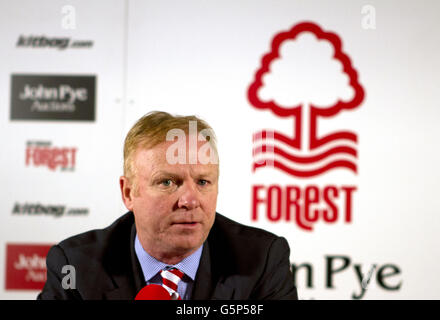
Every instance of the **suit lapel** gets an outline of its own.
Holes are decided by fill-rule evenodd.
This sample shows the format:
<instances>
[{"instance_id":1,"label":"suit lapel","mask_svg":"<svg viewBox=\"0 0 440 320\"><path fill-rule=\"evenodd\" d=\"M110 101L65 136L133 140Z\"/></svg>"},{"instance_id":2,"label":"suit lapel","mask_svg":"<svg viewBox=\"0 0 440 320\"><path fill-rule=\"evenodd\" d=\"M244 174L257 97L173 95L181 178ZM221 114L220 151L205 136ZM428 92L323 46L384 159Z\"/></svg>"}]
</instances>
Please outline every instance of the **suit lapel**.
<instances>
[{"instance_id":1,"label":"suit lapel","mask_svg":"<svg viewBox=\"0 0 440 320\"><path fill-rule=\"evenodd\" d=\"M131 258L132 272L134 280L134 284L135 294L137 294L146 284L142 270L136 254L134 246L136 234L136 228L134 223L133 223L130 240L130 252Z\"/></svg>"},{"instance_id":2,"label":"suit lapel","mask_svg":"<svg viewBox=\"0 0 440 320\"><path fill-rule=\"evenodd\" d=\"M114 288L105 292L104 293L105 298L112 300L133 300L136 295L145 284L142 271L136 256L134 247L134 243L136 232L135 225L134 222L131 228L129 251L129 257L127 254L122 256L130 262L124 264L124 269L120 269L116 272L109 271L109 275L112 279L115 286ZM121 264L121 261L113 261L114 265ZM114 254L113 256L121 260L121 256ZM116 270L110 268L108 270Z\"/></svg>"},{"instance_id":3,"label":"suit lapel","mask_svg":"<svg viewBox=\"0 0 440 320\"><path fill-rule=\"evenodd\" d=\"M207 239L204 245L198 270L196 276L191 299L194 300L207 300L211 299L226 300L231 300L234 294L234 289L224 284L224 277L218 277L217 267L219 266L214 259L212 259L211 250Z\"/></svg>"},{"instance_id":4,"label":"suit lapel","mask_svg":"<svg viewBox=\"0 0 440 320\"><path fill-rule=\"evenodd\" d=\"M234 300L235 288L231 287L224 283L220 282L218 282L213 294L212 299L213 300Z\"/></svg>"},{"instance_id":5,"label":"suit lapel","mask_svg":"<svg viewBox=\"0 0 440 320\"><path fill-rule=\"evenodd\" d=\"M206 300L210 299L212 293L213 287L213 283L211 265L210 251L208 241L205 241L203 248L201 257L199 265L197 272L192 294L191 299L194 300Z\"/></svg>"}]
</instances>

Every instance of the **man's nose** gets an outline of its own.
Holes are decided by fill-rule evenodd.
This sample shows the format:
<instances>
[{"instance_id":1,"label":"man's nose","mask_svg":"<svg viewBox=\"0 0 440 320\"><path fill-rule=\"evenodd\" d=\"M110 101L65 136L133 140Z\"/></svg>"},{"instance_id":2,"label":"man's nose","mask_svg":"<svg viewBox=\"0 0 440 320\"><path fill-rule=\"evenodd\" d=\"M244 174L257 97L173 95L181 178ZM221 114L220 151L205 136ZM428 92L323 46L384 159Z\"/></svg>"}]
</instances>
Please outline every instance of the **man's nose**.
<instances>
[{"instance_id":1,"label":"man's nose","mask_svg":"<svg viewBox=\"0 0 440 320\"><path fill-rule=\"evenodd\" d=\"M182 189L182 193L178 201L178 207L181 208L186 208L187 210L191 210L196 208L199 207L200 203L199 199L199 195L196 184L194 183L186 183L181 187Z\"/></svg>"}]
</instances>

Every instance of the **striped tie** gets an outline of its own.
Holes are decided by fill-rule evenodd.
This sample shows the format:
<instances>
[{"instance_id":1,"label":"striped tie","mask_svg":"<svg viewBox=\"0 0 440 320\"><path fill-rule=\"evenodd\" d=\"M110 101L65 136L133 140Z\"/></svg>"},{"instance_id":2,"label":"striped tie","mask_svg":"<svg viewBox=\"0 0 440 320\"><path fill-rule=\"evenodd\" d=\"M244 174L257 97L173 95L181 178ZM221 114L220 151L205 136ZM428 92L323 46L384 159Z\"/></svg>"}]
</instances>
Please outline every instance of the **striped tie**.
<instances>
[{"instance_id":1,"label":"striped tie","mask_svg":"<svg viewBox=\"0 0 440 320\"><path fill-rule=\"evenodd\" d=\"M176 268L172 268L170 269L165 269L161 271L162 280L163 280L162 286L168 291L171 297L171 300L182 300L177 291L178 285L184 274L183 272Z\"/></svg>"}]
</instances>

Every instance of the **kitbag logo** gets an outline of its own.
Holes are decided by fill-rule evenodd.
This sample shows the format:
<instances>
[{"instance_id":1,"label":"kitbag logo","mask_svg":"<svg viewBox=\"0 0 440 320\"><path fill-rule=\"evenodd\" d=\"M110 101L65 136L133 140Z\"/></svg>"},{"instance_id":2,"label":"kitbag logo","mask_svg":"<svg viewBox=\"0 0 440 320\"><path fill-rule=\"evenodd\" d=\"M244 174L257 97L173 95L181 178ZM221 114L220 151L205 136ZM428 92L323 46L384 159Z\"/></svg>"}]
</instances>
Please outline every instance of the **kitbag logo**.
<instances>
[{"instance_id":1,"label":"kitbag logo","mask_svg":"<svg viewBox=\"0 0 440 320\"><path fill-rule=\"evenodd\" d=\"M11 120L62 120L95 121L95 99L96 75L89 76L33 75L23 75L13 74L11 77Z\"/></svg>"},{"instance_id":2,"label":"kitbag logo","mask_svg":"<svg viewBox=\"0 0 440 320\"><path fill-rule=\"evenodd\" d=\"M76 165L76 161L77 147L58 147L52 146L52 143L47 141L28 141L26 145L25 159L25 163L27 167L31 166L36 167L47 167L49 170L54 171L57 169L64 171L74 171Z\"/></svg>"},{"instance_id":3,"label":"kitbag logo","mask_svg":"<svg viewBox=\"0 0 440 320\"><path fill-rule=\"evenodd\" d=\"M63 204L55 204L57 205L49 204L42 204L38 202L30 202L22 203L16 202L12 210L12 214L16 216L29 216L36 217L47 216L51 216L57 218L64 216L85 216L89 214L89 208L68 207Z\"/></svg>"},{"instance_id":4,"label":"kitbag logo","mask_svg":"<svg viewBox=\"0 0 440 320\"><path fill-rule=\"evenodd\" d=\"M93 47L93 41L89 40L73 40L68 37L48 37L44 35L38 36L31 35L27 36L23 35L20 35L17 41L16 46L18 48L31 48L35 49L46 48L62 50L65 50L66 48L89 49Z\"/></svg>"},{"instance_id":5,"label":"kitbag logo","mask_svg":"<svg viewBox=\"0 0 440 320\"><path fill-rule=\"evenodd\" d=\"M288 31L277 34L272 41L272 50L263 57L261 65L255 74L255 78L248 90L248 98L251 105L258 109L270 109L276 116L291 118L294 125L293 136L278 131L263 130L254 134L254 157L263 153L266 159L254 162L253 170L270 165L292 176L304 178L315 176L336 168L346 168L356 173L357 143L357 133L342 130L318 137L318 119L332 117L343 111L357 108L364 99L364 91L358 80L358 75L349 58L342 50L342 42L337 34L323 31L317 24L307 22L298 24ZM281 146L273 146L277 142Z\"/></svg>"},{"instance_id":6,"label":"kitbag logo","mask_svg":"<svg viewBox=\"0 0 440 320\"><path fill-rule=\"evenodd\" d=\"M325 31L314 22L302 22L287 31L280 32L274 36L270 51L264 55L247 92L248 100L253 107L259 110L270 110L276 117L292 119L293 127L292 134L270 129L263 129L253 134L253 171L264 168L275 168L290 176L300 178L305 181L336 169L349 170L357 175L357 152L358 138L356 132L340 129L323 135L318 129L318 124L348 110L353 110L360 106L365 96L364 90L358 79L358 75L348 55L343 51L341 38L335 33ZM316 182L309 185L292 185L282 186L276 183L268 185L260 184L252 186L251 220L256 221L260 218L259 208L265 207L266 219L272 222L293 221L301 230L312 231L314 222L322 221L329 223L334 223L342 218L345 223L351 223L353 196L356 186L344 184L340 185L334 184L319 186Z\"/></svg>"},{"instance_id":7,"label":"kitbag logo","mask_svg":"<svg viewBox=\"0 0 440 320\"><path fill-rule=\"evenodd\" d=\"M6 290L41 290L46 282L46 257L51 245L27 244L7 244L6 249Z\"/></svg>"}]
</instances>

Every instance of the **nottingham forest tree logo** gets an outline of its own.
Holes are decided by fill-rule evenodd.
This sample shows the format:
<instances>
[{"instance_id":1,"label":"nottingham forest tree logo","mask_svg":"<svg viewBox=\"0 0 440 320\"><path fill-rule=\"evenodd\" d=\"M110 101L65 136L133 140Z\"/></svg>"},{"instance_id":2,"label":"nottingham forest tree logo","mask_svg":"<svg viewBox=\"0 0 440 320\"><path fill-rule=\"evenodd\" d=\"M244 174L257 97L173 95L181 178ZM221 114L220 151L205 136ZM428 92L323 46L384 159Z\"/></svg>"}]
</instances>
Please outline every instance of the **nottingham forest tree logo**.
<instances>
[{"instance_id":1,"label":"nottingham forest tree logo","mask_svg":"<svg viewBox=\"0 0 440 320\"><path fill-rule=\"evenodd\" d=\"M355 185L343 183L338 185L336 181L322 185L316 182L308 183L307 179L315 177L336 169L348 170L357 175L358 137L355 132L333 126L326 132L322 130L322 123L329 123L329 119L359 107L365 96L365 92L358 79L358 75L348 55L344 52L341 39L336 33L325 31L315 23L303 22L286 31L274 35L269 52L263 55L261 62L247 91L248 99L251 105L258 110L270 110L276 117L292 119L293 128L292 132L283 132L270 128L259 130L253 134L253 170L275 168L295 178L301 178L300 184L281 185L275 181L270 184L254 184L252 188L251 219L256 222L263 214L270 222L291 221L303 230L312 231L316 222L334 223L341 219L346 223L352 223L352 214L353 194L358 189Z\"/></svg>"},{"instance_id":2,"label":"nottingham forest tree logo","mask_svg":"<svg viewBox=\"0 0 440 320\"><path fill-rule=\"evenodd\" d=\"M341 40L337 34L323 31L318 25L310 22L304 22L296 25L289 31L278 33L273 39L270 52L263 56L260 67L255 73L255 77L248 90L248 98L251 105L258 109L269 109L278 117L290 117L293 121L293 135L269 129L262 130L254 134L254 156L260 156L260 160L254 162L253 169L269 166L273 166L293 176L300 177L312 177L336 168L345 168L357 173L357 135L353 132L342 130L321 136L318 135L318 120L333 117L344 111L358 107L364 99L364 90L358 80L358 75L348 55L344 53Z\"/></svg>"}]
</instances>

